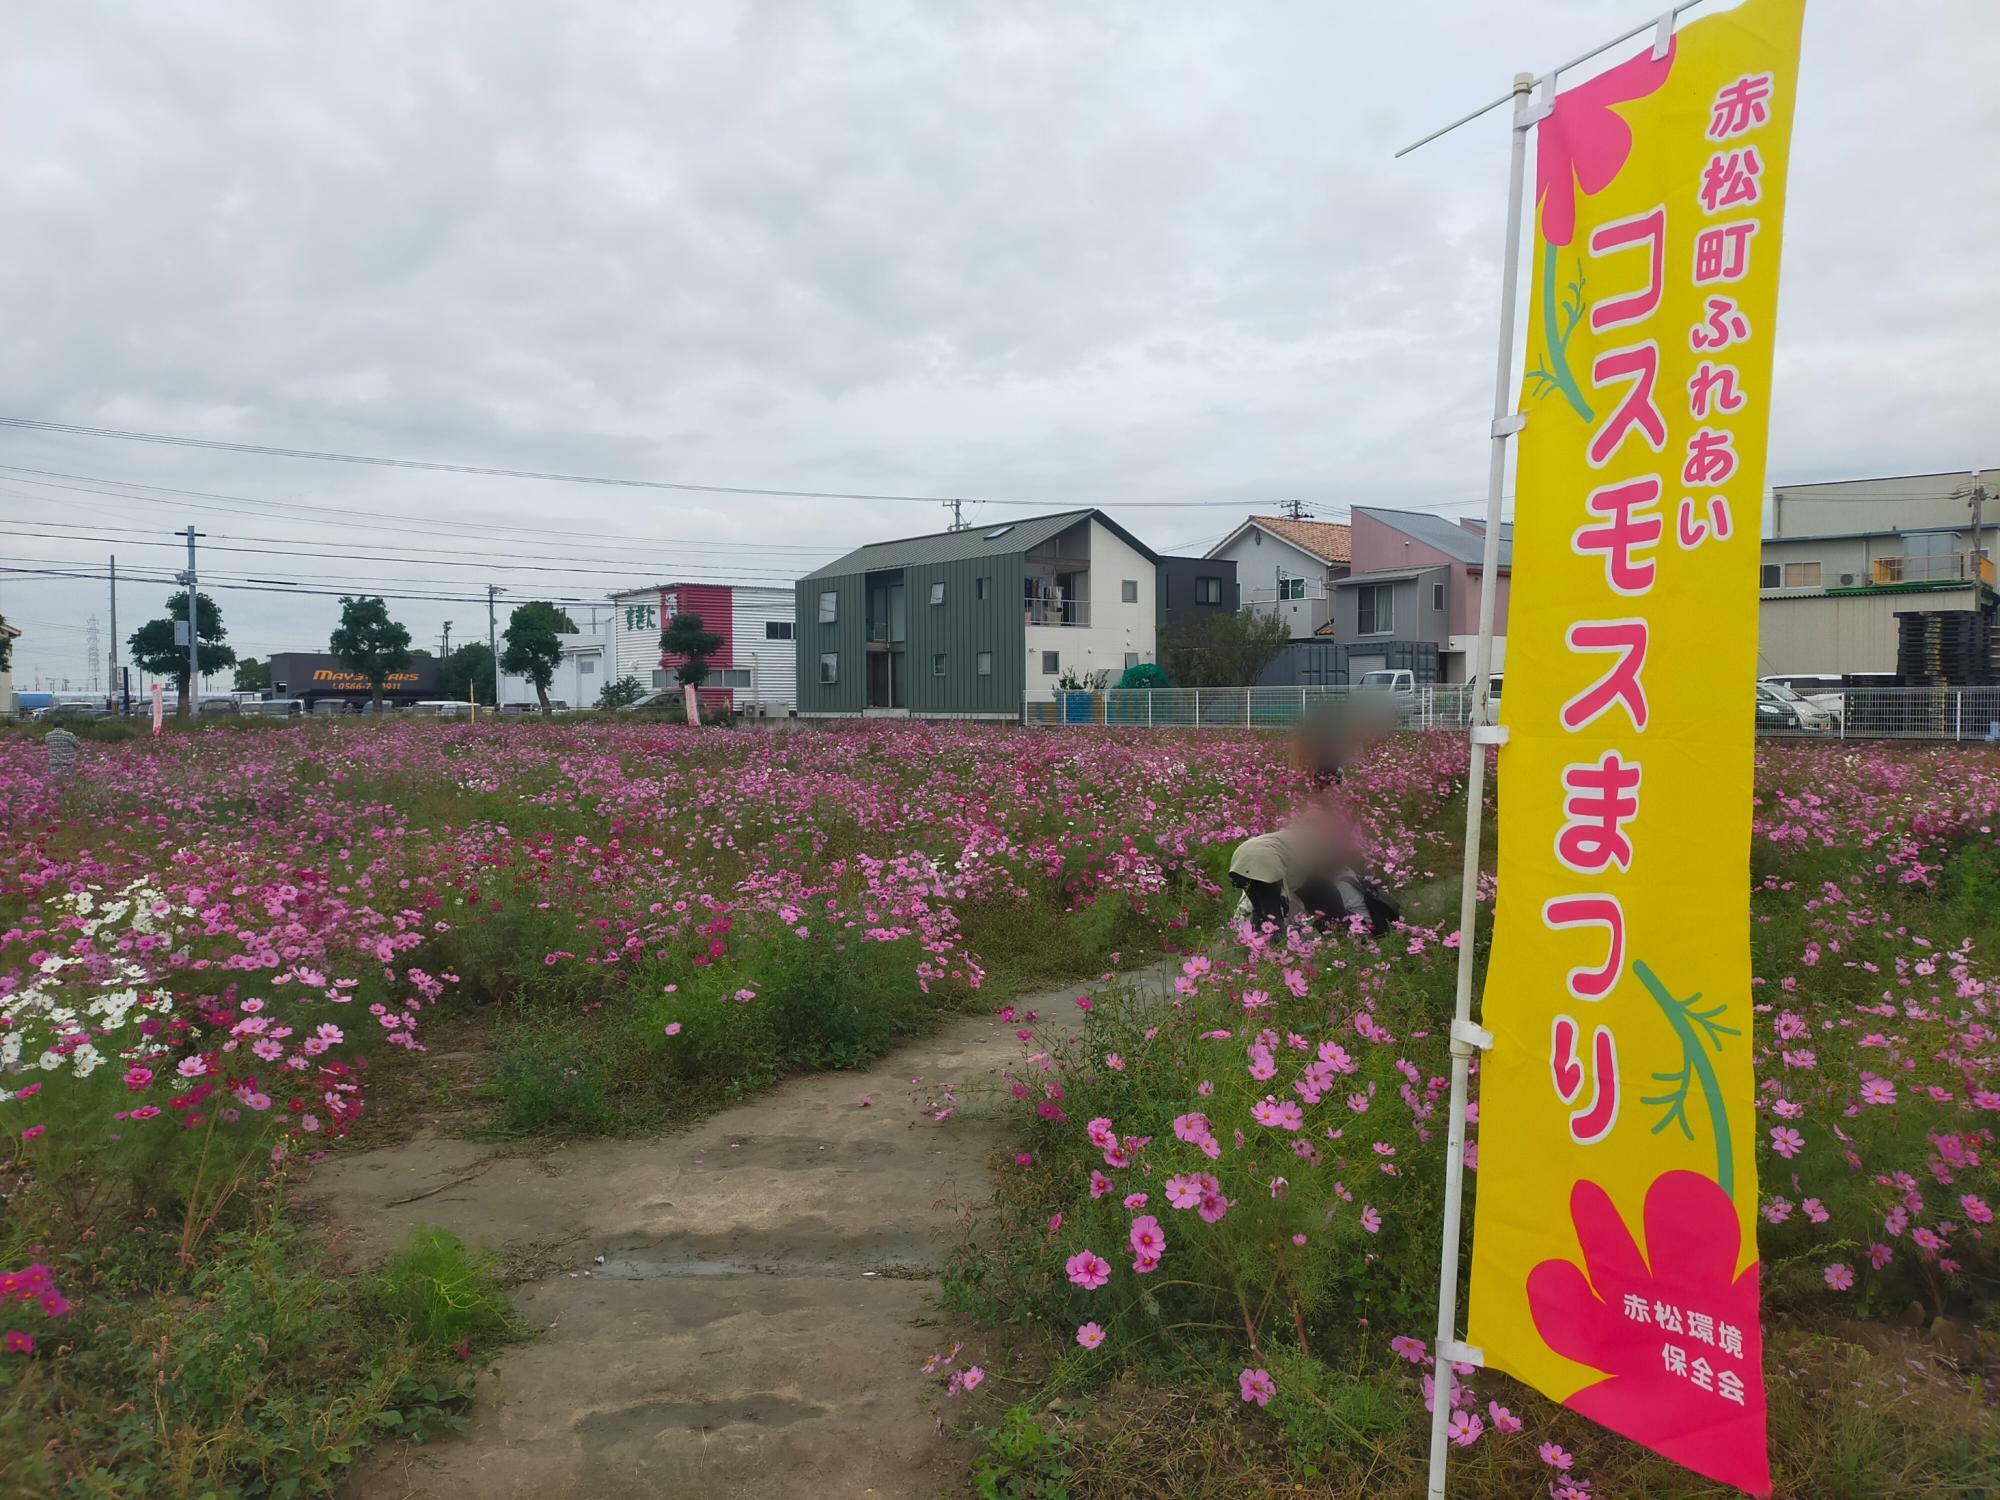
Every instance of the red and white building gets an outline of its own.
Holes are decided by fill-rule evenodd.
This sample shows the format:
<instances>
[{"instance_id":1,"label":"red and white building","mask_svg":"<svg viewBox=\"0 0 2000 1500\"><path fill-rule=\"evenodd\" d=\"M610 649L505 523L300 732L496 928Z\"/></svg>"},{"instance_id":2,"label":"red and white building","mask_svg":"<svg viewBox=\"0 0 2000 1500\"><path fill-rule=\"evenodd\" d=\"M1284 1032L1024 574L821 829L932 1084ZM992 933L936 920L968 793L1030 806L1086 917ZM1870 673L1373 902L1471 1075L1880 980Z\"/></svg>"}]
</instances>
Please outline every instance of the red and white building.
<instances>
[{"instance_id":1,"label":"red and white building","mask_svg":"<svg viewBox=\"0 0 2000 1500\"><path fill-rule=\"evenodd\" d=\"M723 646L710 659L710 676L701 691L704 707L787 717L796 710L795 589L714 583L668 583L612 594L612 678L633 676L647 689L674 687L679 658L663 658L659 637L670 621L683 612L698 615L707 629L723 637Z\"/></svg>"}]
</instances>

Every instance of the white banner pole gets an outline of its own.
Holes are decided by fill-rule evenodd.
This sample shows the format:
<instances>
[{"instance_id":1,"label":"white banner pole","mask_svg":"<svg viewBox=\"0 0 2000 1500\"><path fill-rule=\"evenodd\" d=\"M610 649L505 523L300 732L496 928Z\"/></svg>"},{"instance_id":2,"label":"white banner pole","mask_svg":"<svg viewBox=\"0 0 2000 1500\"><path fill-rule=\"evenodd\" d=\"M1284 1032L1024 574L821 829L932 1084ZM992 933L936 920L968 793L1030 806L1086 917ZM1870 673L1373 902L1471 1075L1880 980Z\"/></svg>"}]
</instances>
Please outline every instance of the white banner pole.
<instances>
[{"instance_id":1,"label":"white banner pole","mask_svg":"<svg viewBox=\"0 0 2000 1500\"><path fill-rule=\"evenodd\" d=\"M1501 305L1480 594L1479 631L1474 655L1466 817L1454 1016L1451 1028L1451 1078L1444 1206L1429 1464L1428 1500L1445 1500L1448 1434L1453 1360L1479 1363L1479 1354L1456 1339L1456 1320L1469 1062L1492 1039L1471 1020L1474 941L1481 856L1486 749L1500 738L1490 727L1489 676L1495 620L1503 493L1508 440L1526 420L1514 410L1514 338L1527 134L1543 112L1532 103L1535 76L1517 73L1512 89L1513 114Z\"/></svg>"}]
</instances>

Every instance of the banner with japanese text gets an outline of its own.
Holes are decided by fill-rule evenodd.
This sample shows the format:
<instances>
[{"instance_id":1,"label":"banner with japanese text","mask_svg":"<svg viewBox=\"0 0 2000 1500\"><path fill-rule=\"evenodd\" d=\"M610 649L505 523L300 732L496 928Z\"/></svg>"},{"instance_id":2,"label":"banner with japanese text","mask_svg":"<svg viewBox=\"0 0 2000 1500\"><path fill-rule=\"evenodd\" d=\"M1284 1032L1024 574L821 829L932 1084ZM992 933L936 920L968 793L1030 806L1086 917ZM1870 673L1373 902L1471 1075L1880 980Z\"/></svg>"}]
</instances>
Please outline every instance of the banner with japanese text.
<instances>
[{"instance_id":1,"label":"banner with japanese text","mask_svg":"<svg viewBox=\"0 0 2000 1500\"><path fill-rule=\"evenodd\" d=\"M1519 447L1499 804L1498 900L1481 1021L1495 1036L1479 1072L1478 1169L1468 1339L1489 1363L1699 1473L1761 1495L1770 1493L1759 1315L1748 888L1760 530L1784 187L1804 0L1752 0L1563 92L1538 126L1535 234Z\"/></svg>"}]
</instances>

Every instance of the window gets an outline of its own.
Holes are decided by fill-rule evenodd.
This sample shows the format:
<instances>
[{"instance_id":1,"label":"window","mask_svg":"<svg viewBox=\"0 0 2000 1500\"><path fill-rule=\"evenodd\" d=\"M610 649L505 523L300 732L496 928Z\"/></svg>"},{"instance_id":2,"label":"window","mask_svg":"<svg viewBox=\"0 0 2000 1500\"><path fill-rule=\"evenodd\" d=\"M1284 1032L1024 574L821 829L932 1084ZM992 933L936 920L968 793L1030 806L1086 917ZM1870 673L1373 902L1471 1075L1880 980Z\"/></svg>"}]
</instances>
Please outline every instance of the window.
<instances>
[{"instance_id":1,"label":"window","mask_svg":"<svg viewBox=\"0 0 2000 1500\"><path fill-rule=\"evenodd\" d=\"M1442 612L1445 608L1445 583L1435 581L1432 585L1431 608L1435 611Z\"/></svg>"},{"instance_id":2,"label":"window","mask_svg":"<svg viewBox=\"0 0 2000 1500\"><path fill-rule=\"evenodd\" d=\"M587 675L595 675L597 664L594 659L579 659L577 666L578 676Z\"/></svg>"},{"instance_id":3,"label":"window","mask_svg":"<svg viewBox=\"0 0 2000 1500\"><path fill-rule=\"evenodd\" d=\"M1134 604L1138 602L1138 584L1136 580L1121 580L1121 603Z\"/></svg>"},{"instance_id":4,"label":"window","mask_svg":"<svg viewBox=\"0 0 2000 1500\"><path fill-rule=\"evenodd\" d=\"M1129 651L1124 654L1124 665L1127 670L1138 666L1140 662L1140 658L1138 653Z\"/></svg>"},{"instance_id":5,"label":"window","mask_svg":"<svg viewBox=\"0 0 2000 1500\"><path fill-rule=\"evenodd\" d=\"M1041 656L1041 670L1043 675L1059 675L1060 669L1059 651L1042 651Z\"/></svg>"},{"instance_id":6,"label":"window","mask_svg":"<svg viewBox=\"0 0 2000 1500\"><path fill-rule=\"evenodd\" d=\"M1789 588L1819 587L1821 583L1821 564L1817 561L1788 563L1784 564L1784 587Z\"/></svg>"},{"instance_id":7,"label":"window","mask_svg":"<svg viewBox=\"0 0 2000 1500\"><path fill-rule=\"evenodd\" d=\"M930 586L929 602L933 606L941 606L945 601L945 583L941 581L934 581Z\"/></svg>"},{"instance_id":8,"label":"window","mask_svg":"<svg viewBox=\"0 0 2000 1500\"><path fill-rule=\"evenodd\" d=\"M985 576L978 576L975 581L975 596L977 600L985 600L988 596L989 578Z\"/></svg>"},{"instance_id":9,"label":"window","mask_svg":"<svg viewBox=\"0 0 2000 1500\"><path fill-rule=\"evenodd\" d=\"M1195 603L1199 605L1219 605L1222 601L1222 581L1220 577L1197 577L1195 581Z\"/></svg>"},{"instance_id":10,"label":"window","mask_svg":"<svg viewBox=\"0 0 2000 1500\"><path fill-rule=\"evenodd\" d=\"M1357 592L1358 622L1358 633L1364 635L1393 633L1394 628L1393 585L1381 584L1360 587Z\"/></svg>"},{"instance_id":11,"label":"window","mask_svg":"<svg viewBox=\"0 0 2000 1500\"><path fill-rule=\"evenodd\" d=\"M765 622L765 638L771 640L794 640L794 623L789 620Z\"/></svg>"},{"instance_id":12,"label":"window","mask_svg":"<svg viewBox=\"0 0 2000 1500\"><path fill-rule=\"evenodd\" d=\"M824 653L820 656L819 669L819 681L821 685L834 685L837 681L837 653Z\"/></svg>"},{"instance_id":13,"label":"window","mask_svg":"<svg viewBox=\"0 0 2000 1500\"><path fill-rule=\"evenodd\" d=\"M946 675L946 653L932 653L931 662L931 672L934 677L942 677Z\"/></svg>"},{"instance_id":14,"label":"window","mask_svg":"<svg viewBox=\"0 0 2000 1500\"><path fill-rule=\"evenodd\" d=\"M985 540L994 540L1003 537L1014 529L1014 522L996 527L983 535Z\"/></svg>"},{"instance_id":15,"label":"window","mask_svg":"<svg viewBox=\"0 0 2000 1500\"><path fill-rule=\"evenodd\" d=\"M1305 592L1306 580L1302 577L1293 578L1279 577L1277 587L1277 597L1281 600L1302 600L1306 597Z\"/></svg>"},{"instance_id":16,"label":"window","mask_svg":"<svg viewBox=\"0 0 2000 1500\"><path fill-rule=\"evenodd\" d=\"M1768 589L1775 589L1781 587L1782 570L1778 564L1762 564L1760 570L1760 587Z\"/></svg>"},{"instance_id":17,"label":"window","mask_svg":"<svg viewBox=\"0 0 2000 1500\"><path fill-rule=\"evenodd\" d=\"M708 685L717 688L749 690L753 685L752 670L746 667L725 667L712 670Z\"/></svg>"},{"instance_id":18,"label":"window","mask_svg":"<svg viewBox=\"0 0 2000 1500\"><path fill-rule=\"evenodd\" d=\"M976 674L981 677L989 677L993 675L993 654L989 651L976 652Z\"/></svg>"},{"instance_id":19,"label":"window","mask_svg":"<svg viewBox=\"0 0 2000 1500\"><path fill-rule=\"evenodd\" d=\"M836 591L824 591L819 595L818 620L821 625L837 623L837 605L838 595Z\"/></svg>"},{"instance_id":20,"label":"window","mask_svg":"<svg viewBox=\"0 0 2000 1500\"><path fill-rule=\"evenodd\" d=\"M652 673L652 685L656 690L675 686L674 678L675 674L665 669L654 669Z\"/></svg>"}]
</instances>

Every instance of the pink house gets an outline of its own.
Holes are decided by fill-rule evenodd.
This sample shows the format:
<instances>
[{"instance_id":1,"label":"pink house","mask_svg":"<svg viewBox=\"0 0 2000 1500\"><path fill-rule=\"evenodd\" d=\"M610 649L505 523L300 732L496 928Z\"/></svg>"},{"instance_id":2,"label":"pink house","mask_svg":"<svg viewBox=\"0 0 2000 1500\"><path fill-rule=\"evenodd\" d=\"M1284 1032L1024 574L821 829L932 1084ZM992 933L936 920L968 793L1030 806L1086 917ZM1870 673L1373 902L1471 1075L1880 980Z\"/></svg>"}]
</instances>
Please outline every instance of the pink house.
<instances>
[{"instance_id":1,"label":"pink house","mask_svg":"<svg viewBox=\"0 0 2000 1500\"><path fill-rule=\"evenodd\" d=\"M1436 657L1438 681L1466 681L1477 632L1484 543L1484 521L1455 520L1426 513L1355 506L1350 517L1352 572L1333 583L1333 636L1342 649L1350 682L1369 669ZM1502 526L1495 622L1495 667L1503 666L1511 563L1511 526Z\"/></svg>"}]
</instances>

